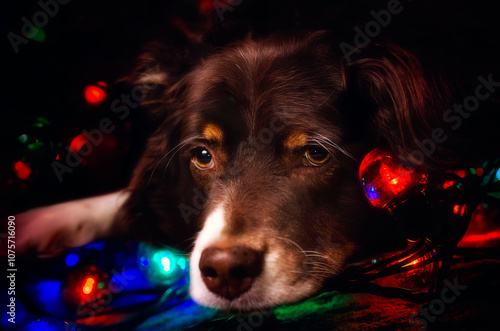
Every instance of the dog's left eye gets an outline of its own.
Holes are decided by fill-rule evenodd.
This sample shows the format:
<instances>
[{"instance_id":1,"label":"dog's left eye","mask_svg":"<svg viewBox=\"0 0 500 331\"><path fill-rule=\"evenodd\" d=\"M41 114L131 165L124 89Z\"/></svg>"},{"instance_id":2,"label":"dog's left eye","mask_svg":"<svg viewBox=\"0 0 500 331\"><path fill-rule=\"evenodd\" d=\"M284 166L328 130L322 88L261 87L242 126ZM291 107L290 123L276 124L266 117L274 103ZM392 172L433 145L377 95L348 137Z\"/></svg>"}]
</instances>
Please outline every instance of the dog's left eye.
<instances>
[{"instance_id":1,"label":"dog's left eye","mask_svg":"<svg viewBox=\"0 0 500 331\"><path fill-rule=\"evenodd\" d=\"M195 150L194 155L192 159L197 168L201 170L205 170L213 168L214 164L214 161L212 156L208 150L206 148L200 147Z\"/></svg>"},{"instance_id":2,"label":"dog's left eye","mask_svg":"<svg viewBox=\"0 0 500 331\"><path fill-rule=\"evenodd\" d=\"M314 166L320 166L324 164L329 161L330 157L330 153L325 149L321 147L317 146L310 146L306 151L304 155L304 156L309 163L310 164Z\"/></svg>"}]
</instances>

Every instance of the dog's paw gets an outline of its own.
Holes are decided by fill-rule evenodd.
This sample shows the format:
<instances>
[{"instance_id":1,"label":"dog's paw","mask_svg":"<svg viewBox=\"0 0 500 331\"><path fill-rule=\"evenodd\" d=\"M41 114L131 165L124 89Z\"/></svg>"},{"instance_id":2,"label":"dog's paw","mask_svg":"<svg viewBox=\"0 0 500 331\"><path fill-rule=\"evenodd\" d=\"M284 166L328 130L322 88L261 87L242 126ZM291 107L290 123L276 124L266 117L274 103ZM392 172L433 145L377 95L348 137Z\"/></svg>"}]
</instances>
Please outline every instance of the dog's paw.
<instances>
[{"instance_id":1,"label":"dog's paw","mask_svg":"<svg viewBox=\"0 0 500 331\"><path fill-rule=\"evenodd\" d=\"M128 195L122 191L110 194L67 202L45 207L38 208L16 215L16 251L20 254L33 252L40 257L50 257L61 253L67 249L84 245L97 239L111 235L116 224L115 216Z\"/></svg>"},{"instance_id":2,"label":"dog's paw","mask_svg":"<svg viewBox=\"0 0 500 331\"><path fill-rule=\"evenodd\" d=\"M69 247L76 247L87 243L92 236L93 228L84 222L80 221L81 213L72 203L64 203L46 207L39 208L17 215L16 216L16 240L17 252L21 254L32 251L41 256L51 256L59 254Z\"/></svg>"}]
</instances>

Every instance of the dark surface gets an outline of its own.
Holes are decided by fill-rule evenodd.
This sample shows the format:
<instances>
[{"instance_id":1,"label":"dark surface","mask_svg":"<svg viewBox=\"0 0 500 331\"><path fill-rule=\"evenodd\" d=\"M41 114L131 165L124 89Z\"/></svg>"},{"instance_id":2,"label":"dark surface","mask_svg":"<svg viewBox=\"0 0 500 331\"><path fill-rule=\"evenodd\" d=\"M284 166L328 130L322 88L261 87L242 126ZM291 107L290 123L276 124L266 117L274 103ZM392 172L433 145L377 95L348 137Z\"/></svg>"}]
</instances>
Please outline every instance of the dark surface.
<instances>
[{"instance_id":1,"label":"dark surface","mask_svg":"<svg viewBox=\"0 0 500 331\"><path fill-rule=\"evenodd\" d=\"M448 279L451 283L455 283L455 277L458 285L466 287L452 302L446 303L441 307L436 308L437 315L430 313L428 321L421 315L421 308L425 311L432 311L427 304L413 303L399 299L382 297L370 294L349 294L333 293L316 300L319 308L313 313L297 312L298 319L278 319L270 313L259 316L249 317L234 317L228 320L224 319L203 324L193 329L196 330L371 330L498 330L497 320L500 304L497 299L500 294L500 263L491 261L485 261L459 264L453 267Z\"/></svg>"}]
</instances>

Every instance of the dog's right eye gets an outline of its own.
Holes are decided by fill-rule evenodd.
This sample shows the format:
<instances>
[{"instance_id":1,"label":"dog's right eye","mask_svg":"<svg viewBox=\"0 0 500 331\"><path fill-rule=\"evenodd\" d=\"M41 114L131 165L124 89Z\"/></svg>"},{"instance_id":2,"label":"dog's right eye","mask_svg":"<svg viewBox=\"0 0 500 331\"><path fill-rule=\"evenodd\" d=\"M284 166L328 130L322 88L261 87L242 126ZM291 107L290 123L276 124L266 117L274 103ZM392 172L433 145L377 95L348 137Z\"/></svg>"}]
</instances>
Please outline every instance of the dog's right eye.
<instances>
[{"instance_id":1,"label":"dog's right eye","mask_svg":"<svg viewBox=\"0 0 500 331\"><path fill-rule=\"evenodd\" d=\"M317 146L311 146L305 153L304 155L309 164L313 165L314 166L321 166L326 163L330 160L330 156L329 152L325 149L321 147Z\"/></svg>"},{"instance_id":2,"label":"dog's right eye","mask_svg":"<svg viewBox=\"0 0 500 331\"><path fill-rule=\"evenodd\" d=\"M206 148L200 147L195 150L192 160L196 167L201 170L205 170L213 168L214 164L214 161L212 156L208 150Z\"/></svg>"}]
</instances>

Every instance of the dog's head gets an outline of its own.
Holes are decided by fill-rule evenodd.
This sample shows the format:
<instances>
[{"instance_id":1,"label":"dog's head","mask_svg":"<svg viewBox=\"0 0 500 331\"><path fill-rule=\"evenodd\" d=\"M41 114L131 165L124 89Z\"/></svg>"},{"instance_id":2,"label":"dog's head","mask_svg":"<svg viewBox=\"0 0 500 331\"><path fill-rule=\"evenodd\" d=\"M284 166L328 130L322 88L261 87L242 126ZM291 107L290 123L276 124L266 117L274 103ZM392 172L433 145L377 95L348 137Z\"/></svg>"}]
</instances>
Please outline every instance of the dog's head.
<instances>
[{"instance_id":1,"label":"dog's head","mask_svg":"<svg viewBox=\"0 0 500 331\"><path fill-rule=\"evenodd\" d=\"M250 309L297 301L318 291L326 279L339 273L353 254L386 238L388 225L380 223L364 197L357 179L357 171L364 154L375 146L389 145L406 161L418 147L417 141L431 132L434 118L445 108L438 87L425 77L421 66L413 55L396 47L375 45L370 49L361 49L357 59L347 62L339 53L339 48L328 33L313 33L292 37L278 37L259 40L246 40L198 58L184 58L178 51L156 46L144 54L141 69L134 74L134 80L146 93L144 104L151 106L159 124L149 141L130 186L131 195L123 209L134 231L147 233L150 237L189 249L191 266L191 295L201 304L226 309ZM434 154L425 156L428 161L436 158Z\"/></svg>"}]
</instances>

